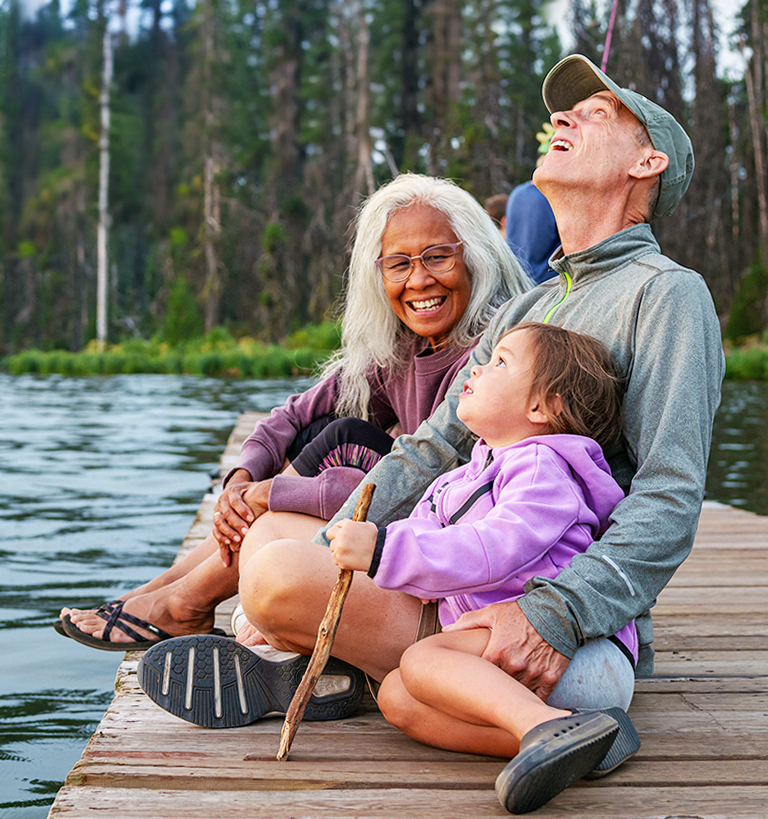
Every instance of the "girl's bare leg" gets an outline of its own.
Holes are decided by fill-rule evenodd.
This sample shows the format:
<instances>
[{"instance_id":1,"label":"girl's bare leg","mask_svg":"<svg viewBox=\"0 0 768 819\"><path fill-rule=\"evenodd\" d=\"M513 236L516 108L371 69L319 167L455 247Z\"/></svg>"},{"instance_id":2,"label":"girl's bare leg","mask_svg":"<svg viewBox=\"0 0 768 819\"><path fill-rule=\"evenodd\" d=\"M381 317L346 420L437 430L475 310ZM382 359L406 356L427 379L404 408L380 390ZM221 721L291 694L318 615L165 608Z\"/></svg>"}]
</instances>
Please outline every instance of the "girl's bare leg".
<instances>
[{"instance_id":1,"label":"girl's bare leg","mask_svg":"<svg viewBox=\"0 0 768 819\"><path fill-rule=\"evenodd\" d=\"M309 654L314 647L317 631L338 573L328 548L308 541L286 540L259 543L252 531L245 538L242 559L240 595L247 617L275 648ZM421 608L420 600L403 593L381 590L364 573L356 572L346 601L333 647L332 655L347 661L379 680L396 667L403 652L415 639Z\"/></svg>"},{"instance_id":2,"label":"girl's bare leg","mask_svg":"<svg viewBox=\"0 0 768 819\"><path fill-rule=\"evenodd\" d=\"M413 739L451 751L509 758L517 754L519 745L517 738L505 730L489 725L476 724L453 717L412 697L403 685L399 669L395 669L386 676L378 693L377 702L386 719Z\"/></svg>"},{"instance_id":3,"label":"girl's bare leg","mask_svg":"<svg viewBox=\"0 0 768 819\"><path fill-rule=\"evenodd\" d=\"M571 714L570 712L549 707L527 688L481 656L491 634L486 628L467 631L439 634L415 644L405 652L398 671L387 677L379 693L379 703L386 718L414 739L449 750L513 757L517 752L519 741L530 729L546 721Z\"/></svg>"}]
</instances>

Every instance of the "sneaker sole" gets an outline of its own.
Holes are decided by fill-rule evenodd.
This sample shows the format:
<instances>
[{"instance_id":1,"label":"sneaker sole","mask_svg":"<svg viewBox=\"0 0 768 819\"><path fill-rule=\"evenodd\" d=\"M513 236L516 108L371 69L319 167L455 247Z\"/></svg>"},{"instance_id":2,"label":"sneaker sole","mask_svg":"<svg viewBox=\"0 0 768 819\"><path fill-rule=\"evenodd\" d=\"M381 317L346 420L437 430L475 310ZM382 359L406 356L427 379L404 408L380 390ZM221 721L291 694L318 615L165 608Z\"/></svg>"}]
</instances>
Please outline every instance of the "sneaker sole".
<instances>
[{"instance_id":1,"label":"sneaker sole","mask_svg":"<svg viewBox=\"0 0 768 819\"><path fill-rule=\"evenodd\" d=\"M269 662L230 638L207 635L194 635L167 640L148 650L139 661L137 673L140 688L158 705L171 714L200 726L212 728L238 727L252 723L270 712L285 713L308 665L309 657L300 655L282 662ZM363 672L343 662L331 657L317 686L332 692L321 696L316 693L310 698L304 717L308 720L329 720L345 718L354 712L362 699L365 684Z\"/></svg>"}]
</instances>

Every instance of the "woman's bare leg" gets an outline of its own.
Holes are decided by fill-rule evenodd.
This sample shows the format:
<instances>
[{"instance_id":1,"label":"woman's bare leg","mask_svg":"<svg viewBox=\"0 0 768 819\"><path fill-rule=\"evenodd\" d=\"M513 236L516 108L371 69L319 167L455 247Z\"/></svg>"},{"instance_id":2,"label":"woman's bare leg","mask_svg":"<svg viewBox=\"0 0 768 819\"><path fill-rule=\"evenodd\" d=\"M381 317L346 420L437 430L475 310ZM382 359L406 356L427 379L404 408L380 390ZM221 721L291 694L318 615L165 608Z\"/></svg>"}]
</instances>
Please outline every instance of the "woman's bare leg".
<instances>
[{"instance_id":1,"label":"woman's bare leg","mask_svg":"<svg viewBox=\"0 0 768 819\"><path fill-rule=\"evenodd\" d=\"M491 634L486 628L435 635L410 647L401 659L400 668L387 677L379 693L379 703L386 718L414 739L448 750L512 757L517 753L519 740L536 725L572 713L548 706L527 688L481 656Z\"/></svg>"},{"instance_id":2,"label":"woman's bare leg","mask_svg":"<svg viewBox=\"0 0 768 819\"><path fill-rule=\"evenodd\" d=\"M131 596L125 603L123 611L154 625L175 636L209 632L213 626L216 605L237 593L238 580L238 553L233 553L231 564L226 568L220 558L217 547L216 552L174 581L148 592ZM101 639L106 621L92 610L85 611L71 610L70 620L81 631ZM108 638L113 642L134 642L131 638L115 627ZM156 639L155 635L129 623L132 629L147 639Z\"/></svg>"},{"instance_id":3,"label":"woman's bare leg","mask_svg":"<svg viewBox=\"0 0 768 819\"><path fill-rule=\"evenodd\" d=\"M199 544L179 561L151 580L132 590L121 594L119 599L126 601L134 597L138 597L165 587L184 576L210 556L218 552L218 544L211 533ZM71 609L66 607L61 610L60 618L75 611L79 613L85 610Z\"/></svg>"},{"instance_id":4,"label":"woman's bare leg","mask_svg":"<svg viewBox=\"0 0 768 819\"><path fill-rule=\"evenodd\" d=\"M174 567L161 575L168 582L147 584L148 590L137 590L128 597L121 597L126 601L123 611L146 621L175 636L208 632L213 626L216 605L237 593L239 574L239 552L232 553L232 563L227 567L222 563L215 539L211 536L196 549L195 558L186 563L187 571L171 573ZM70 620L82 631L101 639L106 622L92 610L82 611L71 609ZM266 513L258 518L249 531L257 539L263 539L262 530L271 536L280 531L273 520L273 513ZM130 638L118 629L113 629L109 639L114 642L133 642ZM292 514L286 523L294 529L302 524L294 519L307 517ZM148 639L156 639L154 635L131 624L134 630ZM322 523L308 517L313 535ZM274 513L274 517L281 519L284 513Z\"/></svg>"},{"instance_id":5,"label":"woman's bare leg","mask_svg":"<svg viewBox=\"0 0 768 819\"><path fill-rule=\"evenodd\" d=\"M307 541L279 540L263 544L250 531L245 540L241 571L240 596L247 617L275 648L310 654L338 572L328 548ZM381 590L363 573L357 571L345 604L332 651L333 656L347 661L379 680L396 667L403 652L415 639L421 608L420 600L402 593Z\"/></svg>"}]
</instances>

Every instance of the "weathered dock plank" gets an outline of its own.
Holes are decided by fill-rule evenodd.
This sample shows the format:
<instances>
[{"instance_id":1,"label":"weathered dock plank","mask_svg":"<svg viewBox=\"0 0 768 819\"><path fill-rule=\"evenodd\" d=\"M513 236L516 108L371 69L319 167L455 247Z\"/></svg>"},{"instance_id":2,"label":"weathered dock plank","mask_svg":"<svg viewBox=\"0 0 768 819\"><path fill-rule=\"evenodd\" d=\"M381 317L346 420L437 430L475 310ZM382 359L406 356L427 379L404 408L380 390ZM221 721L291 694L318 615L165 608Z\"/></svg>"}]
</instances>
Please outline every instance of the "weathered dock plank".
<instances>
[{"instance_id":1,"label":"weathered dock plank","mask_svg":"<svg viewBox=\"0 0 768 819\"><path fill-rule=\"evenodd\" d=\"M443 752L412 741L385 722L369 698L353 718L338 722L302 723L288 762L275 762L282 719L275 716L237 730L211 731L190 725L161 711L140 692L135 677L138 654L128 654L118 670L115 699L51 808L50 816L77 819L89 816L180 818L299 817L505 817L492 787L506 760ZM660 597L654 612L656 628L656 676L638 681L630 712L641 736L642 748L635 758L606 779L577 783L535 814L553 819L590 816L626 819L767 819L768 806L768 518L716 504L705 504L693 552ZM209 532L215 497L207 495L183 545L184 554ZM249 414L240 418L220 464L223 471L230 469L257 416ZM227 628L231 601L217 613L217 625Z\"/></svg>"},{"instance_id":2,"label":"weathered dock plank","mask_svg":"<svg viewBox=\"0 0 768 819\"><path fill-rule=\"evenodd\" d=\"M509 816L494 798L482 791L451 790L442 799L435 790L412 786L405 789L378 789L362 793L352 790L239 791L186 791L149 789L125 790L114 788L73 788L58 796L55 816L101 815L132 819L151 817L204 817L208 819L253 819L283 817L310 819L314 817L375 817L379 819L470 817L477 819ZM612 819L664 819L765 819L768 802L768 786L647 787L582 787L577 784L535 813L543 819L564 819L572 817L608 817Z\"/></svg>"}]
</instances>

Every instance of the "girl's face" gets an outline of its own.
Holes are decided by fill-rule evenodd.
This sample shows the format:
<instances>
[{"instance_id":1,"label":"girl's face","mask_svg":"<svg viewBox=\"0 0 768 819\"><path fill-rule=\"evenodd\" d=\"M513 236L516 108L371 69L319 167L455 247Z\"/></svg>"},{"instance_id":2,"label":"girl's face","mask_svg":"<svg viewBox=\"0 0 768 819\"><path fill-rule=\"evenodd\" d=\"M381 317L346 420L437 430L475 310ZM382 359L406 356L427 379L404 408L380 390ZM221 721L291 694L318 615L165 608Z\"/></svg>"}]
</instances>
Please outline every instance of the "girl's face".
<instances>
[{"instance_id":1,"label":"girl's face","mask_svg":"<svg viewBox=\"0 0 768 819\"><path fill-rule=\"evenodd\" d=\"M502 338L494 349L491 359L487 364L474 366L459 398L458 417L474 433L479 436L491 447L508 446L530 436L547 433L547 419L542 409L538 396L531 394L533 373L532 368L534 354L530 328L511 332Z\"/></svg>"},{"instance_id":2,"label":"girl's face","mask_svg":"<svg viewBox=\"0 0 768 819\"><path fill-rule=\"evenodd\" d=\"M383 278L384 287L393 309L402 322L418 335L428 338L434 349L438 349L464 314L471 296L471 282L460 246L457 251L453 268L445 273L435 274L426 269L420 260L415 260L406 281L393 282ZM440 212L420 203L394 212L388 222L381 241L381 256L404 254L411 257L419 255L429 247L459 242L446 217Z\"/></svg>"}]
</instances>

